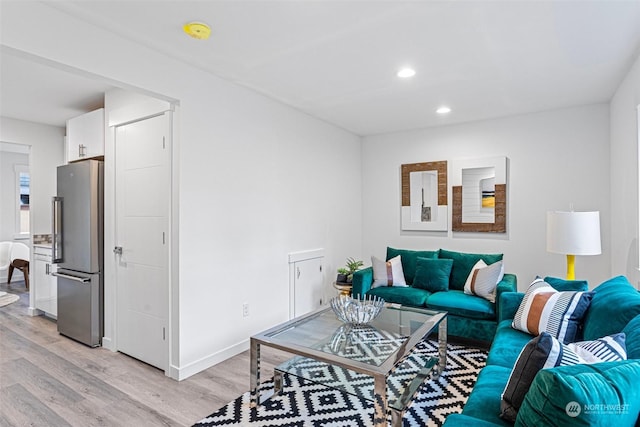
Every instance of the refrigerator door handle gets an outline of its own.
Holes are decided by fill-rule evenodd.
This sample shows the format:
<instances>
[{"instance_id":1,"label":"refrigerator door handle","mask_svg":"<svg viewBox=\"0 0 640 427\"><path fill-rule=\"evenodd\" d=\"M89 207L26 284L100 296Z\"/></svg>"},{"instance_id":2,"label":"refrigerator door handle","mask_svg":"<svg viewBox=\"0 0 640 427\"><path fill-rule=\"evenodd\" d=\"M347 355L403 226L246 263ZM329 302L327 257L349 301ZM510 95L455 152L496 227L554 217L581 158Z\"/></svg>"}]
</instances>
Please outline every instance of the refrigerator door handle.
<instances>
[{"instance_id":1,"label":"refrigerator door handle","mask_svg":"<svg viewBox=\"0 0 640 427\"><path fill-rule=\"evenodd\" d=\"M89 282L92 280L90 278L86 277L79 277L66 274L57 272L53 272L52 275L58 277L62 277L62 278L78 282L85 283Z\"/></svg>"},{"instance_id":2,"label":"refrigerator door handle","mask_svg":"<svg viewBox=\"0 0 640 427\"><path fill-rule=\"evenodd\" d=\"M52 263L59 263L63 261L62 237L63 237L62 222L62 208L63 198L55 195L52 199Z\"/></svg>"}]
</instances>

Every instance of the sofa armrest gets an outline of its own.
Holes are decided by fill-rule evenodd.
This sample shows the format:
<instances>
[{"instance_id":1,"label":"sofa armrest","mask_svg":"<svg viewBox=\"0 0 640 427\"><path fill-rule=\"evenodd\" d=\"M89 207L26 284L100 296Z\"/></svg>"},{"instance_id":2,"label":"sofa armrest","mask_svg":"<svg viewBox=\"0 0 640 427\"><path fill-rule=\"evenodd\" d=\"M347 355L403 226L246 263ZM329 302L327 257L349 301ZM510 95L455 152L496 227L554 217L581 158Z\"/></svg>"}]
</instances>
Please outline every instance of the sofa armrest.
<instances>
[{"instance_id":1,"label":"sofa armrest","mask_svg":"<svg viewBox=\"0 0 640 427\"><path fill-rule=\"evenodd\" d=\"M500 301L498 313L498 323L502 322L502 321L514 318L517 310L525 294L518 292L503 292L500 296Z\"/></svg>"},{"instance_id":2,"label":"sofa armrest","mask_svg":"<svg viewBox=\"0 0 640 427\"><path fill-rule=\"evenodd\" d=\"M495 306L496 313L500 313L500 302L502 293L509 292L517 292L517 279L516 275L506 273L503 277L501 281L497 284L496 289L496 295L495 299L496 307Z\"/></svg>"},{"instance_id":3,"label":"sofa armrest","mask_svg":"<svg viewBox=\"0 0 640 427\"><path fill-rule=\"evenodd\" d=\"M363 297L371 288L373 281L373 271L372 267L368 267L357 271L353 274L352 283L352 294L354 297L357 296Z\"/></svg>"}]
</instances>

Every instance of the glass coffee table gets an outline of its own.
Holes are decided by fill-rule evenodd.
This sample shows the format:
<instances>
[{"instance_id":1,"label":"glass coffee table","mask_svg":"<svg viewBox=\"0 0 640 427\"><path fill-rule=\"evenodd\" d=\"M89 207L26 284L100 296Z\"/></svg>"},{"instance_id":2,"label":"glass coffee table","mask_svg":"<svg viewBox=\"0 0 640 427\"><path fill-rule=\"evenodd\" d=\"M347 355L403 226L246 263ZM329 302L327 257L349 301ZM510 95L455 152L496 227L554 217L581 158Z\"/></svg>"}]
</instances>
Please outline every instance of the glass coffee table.
<instances>
[{"instance_id":1,"label":"glass coffee table","mask_svg":"<svg viewBox=\"0 0 640 427\"><path fill-rule=\"evenodd\" d=\"M374 320L365 325L346 324L339 320L331 308L325 308L292 320L251 337L250 342L250 375L251 407L261 404L260 375L260 347L264 345L298 355L275 368L274 376L274 393L282 391L282 374L287 373L340 390L374 402L374 426L387 426L387 413L391 413L393 425L401 425L402 414L422 383L429 377L436 377L446 368L447 313L394 305L386 305ZM430 334L437 331L438 337L438 356L434 357L421 351L416 351L416 346Z\"/></svg>"}]
</instances>

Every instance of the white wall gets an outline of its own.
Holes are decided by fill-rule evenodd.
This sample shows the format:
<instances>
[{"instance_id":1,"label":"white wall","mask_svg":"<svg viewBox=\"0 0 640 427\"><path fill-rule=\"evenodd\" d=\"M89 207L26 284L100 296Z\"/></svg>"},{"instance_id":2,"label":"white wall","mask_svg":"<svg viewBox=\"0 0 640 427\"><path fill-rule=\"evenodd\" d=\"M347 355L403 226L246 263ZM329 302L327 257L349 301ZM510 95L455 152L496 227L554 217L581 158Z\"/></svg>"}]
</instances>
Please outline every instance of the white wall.
<instances>
[{"instance_id":1,"label":"white wall","mask_svg":"<svg viewBox=\"0 0 640 427\"><path fill-rule=\"evenodd\" d=\"M610 104L611 184L611 207L612 217L611 242L612 250L611 254L612 274L617 275L622 274L627 276L631 282L640 288L639 262L638 257L638 142L638 107L640 103L640 56L630 70L619 86Z\"/></svg>"},{"instance_id":2,"label":"white wall","mask_svg":"<svg viewBox=\"0 0 640 427\"><path fill-rule=\"evenodd\" d=\"M536 275L565 276L567 262L563 256L547 253L545 240L546 210L567 210L572 202L576 211L599 210L601 214L603 255L590 257L576 257L576 276L588 279L592 288L610 276L610 235L611 211L609 205L609 129L607 104L580 107L400 133L366 137L363 145L363 255L384 257L386 247L435 249L442 248L470 252L505 253L506 271L517 274L519 289L524 290ZM508 230L507 234L434 232L406 232L400 230L400 164L447 160L450 174L452 159L479 158L505 155L509 159L507 180ZM449 205L451 210L451 192L449 188Z\"/></svg>"},{"instance_id":3,"label":"white wall","mask_svg":"<svg viewBox=\"0 0 640 427\"><path fill-rule=\"evenodd\" d=\"M179 326L171 332L179 344L172 362L172 376L185 377L245 348L250 335L288 318L288 252L319 248L325 248L327 288L332 281L335 270L349 256L361 256L360 138L259 95L75 19L40 2L3 3L1 38L7 48L106 77L112 84L129 89L143 89L149 94L160 94L180 101L180 128L176 145L178 163L179 245L179 283L174 283L179 309ZM20 22L27 21L39 28L38 34L25 33ZM242 318L243 302L250 303L250 317Z\"/></svg>"},{"instance_id":4,"label":"white wall","mask_svg":"<svg viewBox=\"0 0 640 427\"><path fill-rule=\"evenodd\" d=\"M56 167L63 163L63 150L65 129L56 127L3 117L0 117L0 141L26 145L30 146L30 174L31 178L30 191L31 234L51 234L51 198L56 192Z\"/></svg>"}]
</instances>

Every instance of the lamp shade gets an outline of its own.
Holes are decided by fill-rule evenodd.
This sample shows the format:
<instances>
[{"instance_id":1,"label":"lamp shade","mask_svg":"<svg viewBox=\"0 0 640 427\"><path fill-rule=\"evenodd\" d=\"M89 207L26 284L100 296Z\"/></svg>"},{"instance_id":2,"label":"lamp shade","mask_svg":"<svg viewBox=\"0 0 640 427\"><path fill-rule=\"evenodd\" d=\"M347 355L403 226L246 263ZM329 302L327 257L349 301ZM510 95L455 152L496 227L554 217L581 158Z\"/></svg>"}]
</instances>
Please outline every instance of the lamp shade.
<instances>
[{"instance_id":1,"label":"lamp shade","mask_svg":"<svg viewBox=\"0 0 640 427\"><path fill-rule=\"evenodd\" d=\"M547 251L553 253L577 255L596 255L601 254L600 223L599 211L593 212L547 212Z\"/></svg>"}]
</instances>

